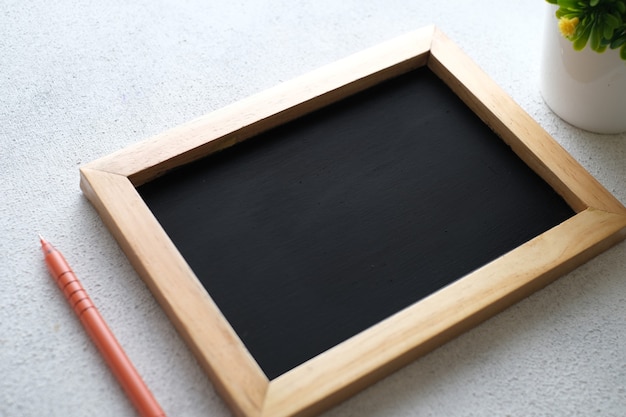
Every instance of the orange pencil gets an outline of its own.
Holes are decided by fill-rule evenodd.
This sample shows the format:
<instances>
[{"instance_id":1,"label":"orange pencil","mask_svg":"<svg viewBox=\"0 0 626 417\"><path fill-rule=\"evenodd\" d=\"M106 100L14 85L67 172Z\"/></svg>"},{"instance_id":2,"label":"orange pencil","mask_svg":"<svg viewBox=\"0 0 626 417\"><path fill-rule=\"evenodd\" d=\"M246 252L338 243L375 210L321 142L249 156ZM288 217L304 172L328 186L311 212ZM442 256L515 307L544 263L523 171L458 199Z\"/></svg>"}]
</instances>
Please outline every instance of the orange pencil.
<instances>
[{"instance_id":1,"label":"orange pencil","mask_svg":"<svg viewBox=\"0 0 626 417\"><path fill-rule=\"evenodd\" d=\"M140 415L144 417L165 417L165 414L125 353L74 273L61 253L40 236L40 240L48 269L62 291L83 325Z\"/></svg>"}]
</instances>

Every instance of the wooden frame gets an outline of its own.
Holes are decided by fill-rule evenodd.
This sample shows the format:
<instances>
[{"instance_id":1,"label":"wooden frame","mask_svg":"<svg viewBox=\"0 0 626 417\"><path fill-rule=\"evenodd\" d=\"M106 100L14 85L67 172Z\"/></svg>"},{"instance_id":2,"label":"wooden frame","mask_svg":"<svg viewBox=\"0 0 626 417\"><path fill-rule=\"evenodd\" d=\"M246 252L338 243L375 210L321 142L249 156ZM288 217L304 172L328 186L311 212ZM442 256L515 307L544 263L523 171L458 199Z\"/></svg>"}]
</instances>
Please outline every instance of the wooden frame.
<instances>
[{"instance_id":1,"label":"wooden frame","mask_svg":"<svg viewBox=\"0 0 626 417\"><path fill-rule=\"evenodd\" d=\"M450 41L436 27L427 27L360 53L195 120L131 147L83 166L81 170L81 188L97 210L129 258L197 357L220 393L236 415L246 417L312 415L320 412L528 295L626 237L626 208L593 178ZM393 77L425 65L446 82L464 102L512 148L519 157L559 193L577 214L568 220L437 292L271 381L263 373L138 194L135 188L174 168L193 161Z\"/></svg>"}]
</instances>

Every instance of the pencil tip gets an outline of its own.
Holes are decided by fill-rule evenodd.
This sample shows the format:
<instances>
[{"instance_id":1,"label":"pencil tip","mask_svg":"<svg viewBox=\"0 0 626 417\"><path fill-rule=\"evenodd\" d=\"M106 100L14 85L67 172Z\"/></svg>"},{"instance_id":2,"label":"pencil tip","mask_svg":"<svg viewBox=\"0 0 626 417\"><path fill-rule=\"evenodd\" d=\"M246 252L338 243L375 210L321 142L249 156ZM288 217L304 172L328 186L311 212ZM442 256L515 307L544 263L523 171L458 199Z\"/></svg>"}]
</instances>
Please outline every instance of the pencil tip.
<instances>
[{"instance_id":1,"label":"pencil tip","mask_svg":"<svg viewBox=\"0 0 626 417\"><path fill-rule=\"evenodd\" d=\"M45 243L45 239L40 235L42 234L38 234L39 239L42 244Z\"/></svg>"}]
</instances>

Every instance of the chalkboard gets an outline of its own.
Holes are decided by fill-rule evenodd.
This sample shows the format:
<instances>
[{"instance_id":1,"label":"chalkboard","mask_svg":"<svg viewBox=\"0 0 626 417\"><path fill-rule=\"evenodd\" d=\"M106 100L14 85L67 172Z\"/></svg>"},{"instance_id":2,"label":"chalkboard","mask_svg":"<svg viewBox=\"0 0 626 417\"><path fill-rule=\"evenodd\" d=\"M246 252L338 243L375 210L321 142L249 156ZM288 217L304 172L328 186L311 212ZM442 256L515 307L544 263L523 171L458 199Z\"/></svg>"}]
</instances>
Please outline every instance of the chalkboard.
<instances>
[{"instance_id":1,"label":"chalkboard","mask_svg":"<svg viewBox=\"0 0 626 417\"><path fill-rule=\"evenodd\" d=\"M290 417L317 414L513 304L626 237L626 208L616 199L437 28L430 26L381 44L250 97L83 166L80 170L82 189L236 416L248 417Z\"/></svg>"},{"instance_id":2,"label":"chalkboard","mask_svg":"<svg viewBox=\"0 0 626 417\"><path fill-rule=\"evenodd\" d=\"M428 68L420 68L180 169L138 188L140 194L269 378L276 377L419 300L576 214L563 199L522 161Z\"/></svg>"}]
</instances>

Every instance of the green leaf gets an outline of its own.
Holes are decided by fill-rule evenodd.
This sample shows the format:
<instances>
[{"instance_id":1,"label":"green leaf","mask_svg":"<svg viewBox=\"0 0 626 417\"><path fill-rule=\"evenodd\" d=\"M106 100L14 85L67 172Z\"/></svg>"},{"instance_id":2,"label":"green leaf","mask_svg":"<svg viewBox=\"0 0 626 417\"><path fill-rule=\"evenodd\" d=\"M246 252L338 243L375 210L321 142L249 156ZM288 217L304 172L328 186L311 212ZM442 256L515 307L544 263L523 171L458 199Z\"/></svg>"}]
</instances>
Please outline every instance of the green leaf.
<instances>
[{"instance_id":1,"label":"green leaf","mask_svg":"<svg viewBox=\"0 0 626 417\"><path fill-rule=\"evenodd\" d=\"M598 53L602 53L606 51L608 44L605 44L603 43L597 48L593 50Z\"/></svg>"},{"instance_id":2,"label":"green leaf","mask_svg":"<svg viewBox=\"0 0 626 417\"><path fill-rule=\"evenodd\" d=\"M602 37L602 31L600 25L596 22L594 22L591 27L590 40L590 48L595 51L597 51L600 49Z\"/></svg>"},{"instance_id":3,"label":"green leaf","mask_svg":"<svg viewBox=\"0 0 626 417\"><path fill-rule=\"evenodd\" d=\"M623 45L620 50L620 55L621 59L626 61L626 45Z\"/></svg>"},{"instance_id":4,"label":"green leaf","mask_svg":"<svg viewBox=\"0 0 626 417\"><path fill-rule=\"evenodd\" d=\"M604 24L608 27L609 27L613 30L620 26L621 24L621 18L616 16L613 14L608 13L603 16Z\"/></svg>"},{"instance_id":5,"label":"green leaf","mask_svg":"<svg viewBox=\"0 0 626 417\"><path fill-rule=\"evenodd\" d=\"M558 5L562 8L564 8L576 10L580 10L580 6L578 1L576 0L558 0Z\"/></svg>"},{"instance_id":6,"label":"green leaf","mask_svg":"<svg viewBox=\"0 0 626 417\"><path fill-rule=\"evenodd\" d=\"M589 25L584 27L579 31L577 27L577 32L574 39L573 44L574 49L580 51L586 46L590 36L591 30L591 26Z\"/></svg>"},{"instance_id":7,"label":"green leaf","mask_svg":"<svg viewBox=\"0 0 626 417\"><path fill-rule=\"evenodd\" d=\"M616 49L626 45L626 34L622 34L622 35L612 40L612 41L610 44L610 48L612 49Z\"/></svg>"},{"instance_id":8,"label":"green leaf","mask_svg":"<svg viewBox=\"0 0 626 417\"><path fill-rule=\"evenodd\" d=\"M564 17L570 19L571 19L575 17L579 17L580 14L578 13L566 12L562 13L558 13L558 11L557 10L556 17L559 18Z\"/></svg>"},{"instance_id":9,"label":"green leaf","mask_svg":"<svg viewBox=\"0 0 626 417\"><path fill-rule=\"evenodd\" d=\"M606 19L604 25L602 25L602 38L608 40L610 40L613 36L614 31L615 27L614 27L610 24L606 23Z\"/></svg>"},{"instance_id":10,"label":"green leaf","mask_svg":"<svg viewBox=\"0 0 626 417\"><path fill-rule=\"evenodd\" d=\"M598 5L599 1L600 0L590 0L589 5L592 7L594 7Z\"/></svg>"}]
</instances>

